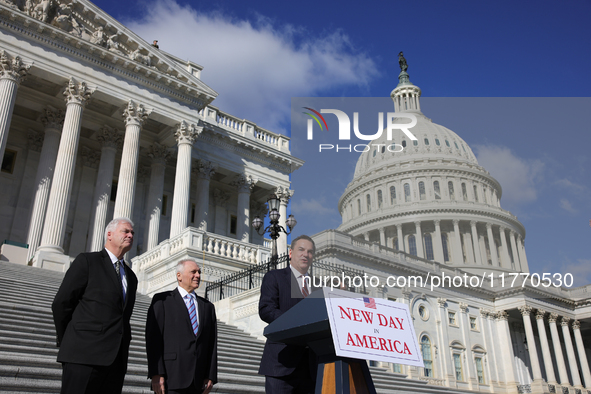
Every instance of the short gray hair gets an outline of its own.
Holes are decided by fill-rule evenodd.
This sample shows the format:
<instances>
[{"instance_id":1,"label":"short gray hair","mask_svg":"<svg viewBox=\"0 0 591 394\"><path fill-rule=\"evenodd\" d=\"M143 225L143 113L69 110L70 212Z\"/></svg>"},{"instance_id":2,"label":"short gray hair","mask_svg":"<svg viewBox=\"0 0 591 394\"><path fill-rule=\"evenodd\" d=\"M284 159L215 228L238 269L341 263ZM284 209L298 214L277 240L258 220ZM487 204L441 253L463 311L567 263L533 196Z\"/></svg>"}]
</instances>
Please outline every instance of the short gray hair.
<instances>
[{"instance_id":1,"label":"short gray hair","mask_svg":"<svg viewBox=\"0 0 591 394\"><path fill-rule=\"evenodd\" d=\"M195 263L198 267L200 267L198 262L192 259L184 259L180 261L179 261L177 265L176 266L176 273L182 273L184 270L186 261L187 262L191 262Z\"/></svg>"},{"instance_id":2,"label":"short gray hair","mask_svg":"<svg viewBox=\"0 0 591 394\"><path fill-rule=\"evenodd\" d=\"M104 236L104 242L106 243L108 239L108 233L114 231L120 223L128 223L133 227L134 227L134 223L128 218L124 217L117 217L119 218L115 218L108 223L105 229Z\"/></svg>"}]
</instances>

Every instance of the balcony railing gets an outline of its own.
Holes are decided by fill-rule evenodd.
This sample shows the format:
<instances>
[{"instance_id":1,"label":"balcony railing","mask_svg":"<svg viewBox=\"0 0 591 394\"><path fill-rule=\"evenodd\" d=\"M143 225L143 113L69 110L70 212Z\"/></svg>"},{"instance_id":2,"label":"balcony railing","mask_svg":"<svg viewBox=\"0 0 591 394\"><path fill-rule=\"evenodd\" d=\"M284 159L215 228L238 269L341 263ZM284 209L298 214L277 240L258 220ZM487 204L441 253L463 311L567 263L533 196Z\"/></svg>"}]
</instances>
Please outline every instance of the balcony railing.
<instances>
[{"instance_id":1,"label":"balcony railing","mask_svg":"<svg viewBox=\"0 0 591 394\"><path fill-rule=\"evenodd\" d=\"M269 270L284 268L289 264L289 259L288 255L282 255L274 262L271 258L266 262L235 273L207 285L205 292L205 297L212 302L214 302L239 294L243 292L260 286L264 276ZM357 276L363 278L365 274L363 270L358 270L342 265L319 261L312 264L309 272L312 284L316 285L322 282L322 278L336 276L340 278L344 275L352 278ZM345 290L361 293L367 293L364 284L361 286L353 286Z\"/></svg>"}]
</instances>

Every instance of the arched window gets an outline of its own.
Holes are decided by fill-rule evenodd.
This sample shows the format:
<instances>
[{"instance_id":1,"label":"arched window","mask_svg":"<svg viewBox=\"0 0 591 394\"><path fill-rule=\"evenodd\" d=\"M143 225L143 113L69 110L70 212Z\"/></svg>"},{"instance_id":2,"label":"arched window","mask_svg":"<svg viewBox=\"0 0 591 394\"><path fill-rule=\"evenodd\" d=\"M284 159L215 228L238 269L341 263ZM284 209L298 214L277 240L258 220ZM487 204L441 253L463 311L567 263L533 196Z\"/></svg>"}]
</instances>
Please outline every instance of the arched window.
<instances>
[{"instance_id":1,"label":"arched window","mask_svg":"<svg viewBox=\"0 0 591 394\"><path fill-rule=\"evenodd\" d=\"M410 185L407 183L405 183L404 186L405 202L409 202L411 201L410 190Z\"/></svg>"},{"instance_id":2,"label":"arched window","mask_svg":"<svg viewBox=\"0 0 591 394\"><path fill-rule=\"evenodd\" d=\"M410 235L408 239L409 247L409 253L412 255L417 256L417 252L415 236L414 235Z\"/></svg>"},{"instance_id":3,"label":"arched window","mask_svg":"<svg viewBox=\"0 0 591 394\"><path fill-rule=\"evenodd\" d=\"M476 185L473 185L474 196L475 198L475 202L479 202L478 194L478 190Z\"/></svg>"},{"instance_id":4,"label":"arched window","mask_svg":"<svg viewBox=\"0 0 591 394\"><path fill-rule=\"evenodd\" d=\"M450 144L448 140L445 140L446 146L449 147L450 147Z\"/></svg>"},{"instance_id":5,"label":"arched window","mask_svg":"<svg viewBox=\"0 0 591 394\"><path fill-rule=\"evenodd\" d=\"M414 146L418 146L418 140L413 140L413 144Z\"/></svg>"},{"instance_id":6,"label":"arched window","mask_svg":"<svg viewBox=\"0 0 591 394\"><path fill-rule=\"evenodd\" d=\"M391 186L390 189L390 195L391 205L394 205L396 202L396 191L395 186Z\"/></svg>"},{"instance_id":7,"label":"arched window","mask_svg":"<svg viewBox=\"0 0 591 394\"><path fill-rule=\"evenodd\" d=\"M429 145L429 140L426 138L424 138L424 141L425 145Z\"/></svg>"},{"instance_id":8,"label":"arched window","mask_svg":"<svg viewBox=\"0 0 591 394\"><path fill-rule=\"evenodd\" d=\"M424 365L424 369L423 369L425 377L433 377L433 365L431 348L431 344L429 339L425 334L421 338L421 351L423 359Z\"/></svg>"},{"instance_id":9,"label":"arched window","mask_svg":"<svg viewBox=\"0 0 591 394\"><path fill-rule=\"evenodd\" d=\"M385 146L386 145L382 146L381 151L382 155L385 151Z\"/></svg>"},{"instance_id":10,"label":"arched window","mask_svg":"<svg viewBox=\"0 0 591 394\"><path fill-rule=\"evenodd\" d=\"M419 183L419 190L420 200L425 200L426 196L425 189L425 185L423 181L422 181L420 182Z\"/></svg>"},{"instance_id":11,"label":"arched window","mask_svg":"<svg viewBox=\"0 0 591 394\"><path fill-rule=\"evenodd\" d=\"M375 157L377 152L377 150L376 148L373 152L373 157Z\"/></svg>"},{"instance_id":12,"label":"arched window","mask_svg":"<svg viewBox=\"0 0 591 394\"><path fill-rule=\"evenodd\" d=\"M434 191L435 199L441 199L441 197L439 181L434 181L433 185Z\"/></svg>"},{"instance_id":13,"label":"arched window","mask_svg":"<svg viewBox=\"0 0 591 394\"><path fill-rule=\"evenodd\" d=\"M466 201L468 200L467 193L466 184L464 183L461 184L462 192L462 196L464 201Z\"/></svg>"},{"instance_id":14,"label":"arched window","mask_svg":"<svg viewBox=\"0 0 591 394\"><path fill-rule=\"evenodd\" d=\"M382 207L383 202L382 191L380 190L379 189L377 193L378 209L381 209Z\"/></svg>"},{"instance_id":15,"label":"arched window","mask_svg":"<svg viewBox=\"0 0 591 394\"><path fill-rule=\"evenodd\" d=\"M367 194L366 197L367 208L367 212L370 212L371 210L371 198L369 194Z\"/></svg>"},{"instance_id":16,"label":"arched window","mask_svg":"<svg viewBox=\"0 0 591 394\"><path fill-rule=\"evenodd\" d=\"M434 260L433 247L431 234L428 234L428 233L423 236L425 245L426 257L429 260Z\"/></svg>"},{"instance_id":17,"label":"arched window","mask_svg":"<svg viewBox=\"0 0 591 394\"><path fill-rule=\"evenodd\" d=\"M405 147L407 146L406 140L402 140L402 146Z\"/></svg>"},{"instance_id":18,"label":"arched window","mask_svg":"<svg viewBox=\"0 0 591 394\"><path fill-rule=\"evenodd\" d=\"M448 240L447 234L446 233L442 233L441 235L443 252L445 262L449 261Z\"/></svg>"},{"instance_id":19,"label":"arched window","mask_svg":"<svg viewBox=\"0 0 591 394\"><path fill-rule=\"evenodd\" d=\"M440 146L440 142L436 137L435 142L437 146Z\"/></svg>"},{"instance_id":20,"label":"arched window","mask_svg":"<svg viewBox=\"0 0 591 394\"><path fill-rule=\"evenodd\" d=\"M454 182L450 181L448 183L448 188L449 192L450 200L455 200L455 196L453 183Z\"/></svg>"},{"instance_id":21,"label":"arched window","mask_svg":"<svg viewBox=\"0 0 591 394\"><path fill-rule=\"evenodd\" d=\"M358 215L361 215L361 206L360 199L357 200Z\"/></svg>"},{"instance_id":22,"label":"arched window","mask_svg":"<svg viewBox=\"0 0 591 394\"><path fill-rule=\"evenodd\" d=\"M466 152L465 148L463 144L461 144L463 151Z\"/></svg>"},{"instance_id":23,"label":"arched window","mask_svg":"<svg viewBox=\"0 0 591 394\"><path fill-rule=\"evenodd\" d=\"M456 149L460 149L459 148L456 142L454 142L454 144L456 148Z\"/></svg>"},{"instance_id":24,"label":"arched window","mask_svg":"<svg viewBox=\"0 0 591 394\"><path fill-rule=\"evenodd\" d=\"M483 188L484 201L487 205L488 203L487 188Z\"/></svg>"}]
</instances>

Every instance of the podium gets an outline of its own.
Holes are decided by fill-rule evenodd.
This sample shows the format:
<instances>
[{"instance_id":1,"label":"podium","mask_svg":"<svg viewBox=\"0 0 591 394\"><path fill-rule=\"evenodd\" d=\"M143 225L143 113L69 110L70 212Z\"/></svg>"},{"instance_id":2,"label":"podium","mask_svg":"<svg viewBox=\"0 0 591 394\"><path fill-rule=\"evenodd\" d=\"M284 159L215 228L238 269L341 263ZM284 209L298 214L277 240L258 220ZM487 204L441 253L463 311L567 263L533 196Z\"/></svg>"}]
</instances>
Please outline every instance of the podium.
<instances>
[{"instance_id":1,"label":"podium","mask_svg":"<svg viewBox=\"0 0 591 394\"><path fill-rule=\"evenodd\" d=\"M315 392L317 394L377 394L366 361L362 360L337 356L334 346L324 291L315 291L267 326L262 334L270 340L282 343L308 347L317 355L318 365Z\"/></svg>"}]
</instances>

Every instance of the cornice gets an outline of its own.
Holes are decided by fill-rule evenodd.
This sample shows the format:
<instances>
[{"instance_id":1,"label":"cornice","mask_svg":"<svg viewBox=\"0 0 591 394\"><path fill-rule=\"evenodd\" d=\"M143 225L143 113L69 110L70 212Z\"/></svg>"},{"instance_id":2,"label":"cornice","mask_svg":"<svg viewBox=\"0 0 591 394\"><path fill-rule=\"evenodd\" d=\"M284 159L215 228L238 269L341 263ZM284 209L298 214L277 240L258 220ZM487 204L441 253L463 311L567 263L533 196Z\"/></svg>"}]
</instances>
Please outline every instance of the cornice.
<instances>
[{"instance_id":1,"label":"cornice","mask_svg":"<svg viewBox=\"0 0 591 394\"><path fill-rule=\"evenodd\" d=\"M119 75L134 82L158 91L195 107L200 110L212 101L217 93L207 87L212 93L205 91L200 87L190 84L188 78L183 75L183 70L177 70L174 64L166 64L167 68L166 72L160 70L155 67L149 67L122 54L115 53L95 44L31 17L18 10L11 9L0 3L0 26L3 30L7 30L63 53L103 69L111 73ZM158 58L158 64L167 62L164 55ZM130 42L137 42L143 40L130 38ZM170 75L174 71L177 75ZM185 77L186 81L180 79Z\"/></svg>"}]
</instances>

